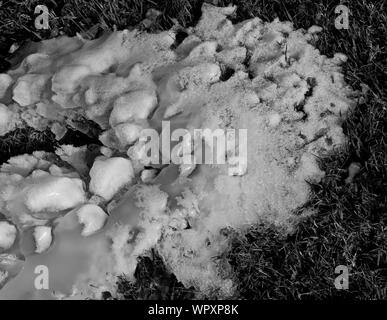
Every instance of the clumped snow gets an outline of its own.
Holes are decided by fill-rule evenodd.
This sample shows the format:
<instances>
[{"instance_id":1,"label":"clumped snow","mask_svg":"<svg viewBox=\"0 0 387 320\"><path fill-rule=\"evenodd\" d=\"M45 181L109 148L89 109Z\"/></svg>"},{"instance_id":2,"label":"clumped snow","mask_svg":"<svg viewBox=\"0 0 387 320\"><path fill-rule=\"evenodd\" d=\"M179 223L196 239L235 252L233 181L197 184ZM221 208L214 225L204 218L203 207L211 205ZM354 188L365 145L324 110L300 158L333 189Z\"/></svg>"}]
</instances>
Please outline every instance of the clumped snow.
<instances>
[{"instance_id":1,"label":"clumped snow","mask_svg":"<svg viewBox=\"0 0 387 320\"><path fill-rule=\"evenodd\" d=\"M340 53L329 59L310 44L320 29L295 30L290 22L274 21L268 24L256 17L234 25L227 17L235 12L236 7L218 8L204 3L202 17L196 26L187 30L188 36L175 48L176 29L152 35L135 30L118 31L95 40L61 37L36 43L20 65L0 77L0 135L8 132L18 125L28 125L40 130L50 127L57 137L63 136L66 125L87 132L79 120L86 119L96 122L103 131L99 139L104 144L98 155L83 147L63 146L55 152L57 157L43 153L14 157L0 168L0 211L21 230L21 248L26 257L24 269L0 291L0 298L13 298L29 296L49 298L54 296L29 288L35 265L44 264L52 268L54 283L51 289L66 296L81 297L97 297L104 289L114 292L117 275L124 273L132 280L138 257L154 247L160 253L168 267L185 286L194 286L203 293L216 291L222 297L233 295L234 284L221 261L216 259L228 245L227 228L241 229L258 222L273 224L290 231L299 219L312 213L306 209L299 216L293 215L307 202L310 191L309 181L319 181L324 175L317 163L318 158L342 147L346 141L341 126L342 121L354 105L355 93L345 84L341 67L347 58ZM172 164L153 166L146 160L144 142L139 140L143 128L154 128L160 132L163 120L171 120L171 128L247 129L247 165L234 164L231 169L222 164L182 166ZM25 245L29 237L28 228L54 225L52 247L43 255L30 254Z\"/></svg>"}]
</instances>

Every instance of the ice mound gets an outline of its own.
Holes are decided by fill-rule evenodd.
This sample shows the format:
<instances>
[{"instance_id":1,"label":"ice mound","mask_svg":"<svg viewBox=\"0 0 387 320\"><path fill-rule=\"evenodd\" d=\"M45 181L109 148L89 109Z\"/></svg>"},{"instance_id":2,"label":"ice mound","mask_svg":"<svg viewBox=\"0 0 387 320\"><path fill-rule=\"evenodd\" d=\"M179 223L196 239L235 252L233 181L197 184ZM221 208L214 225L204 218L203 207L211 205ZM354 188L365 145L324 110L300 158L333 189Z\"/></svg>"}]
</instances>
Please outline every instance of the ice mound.
<instances>
[{"instance_id":1,"label":"ice mound","mask_svg":"<svg viewBox=\"0 0 387 320\"><path fill-rule=\"evenodd\" d=\"M216 258L228 247L228 228L242 230L253 223L270 223L289 231L301 218L312 212L302 209L309 196L309 181L317 181L324 176L317 163L317 158L340 148L346 141L340 124L354 105L355 93L345 84L340 65L347 59L340 53L329 59L310 44L320 29L294 30L292 23L275 20L268 24L256 17L234 25L227 17L235 12L236 7L218 8L204 3L202 17L197 26L184 30L189 34L180 44L175 40L178 28L156 34L124 30L91 41L80 38L62 37L33 44L21 64L6 74L0 75L0 135L10 131L17 125L27 124L37 129L51 128L59 137L68 125L87 131L86 127L79 127L80 118L96 122L102 129L100 154L93 153L85 147L61 146L54 155L39 153L11 158L0 170L0 212L17 227L17 244L5 250L3 258L13 262L5 269L0 258L0 270L6 284L0 292L0 298L47 298L71 296L75 298L96 297L105 289L114 293L116 276L123 273L132 280L138 257L154 247L159 252L170 269L185 286L194 286L203 293L216 292L223 298L233 293L234 285L224 263ZM246 162L241 164L235 154L223 145L217 152L227 158L227 164L170 164L163 151L173 149L177 155L191 156L190 139L176 140L170 139L176 129L186 129L184 137L200 128L214 130L245 129L247 133ZM45 264L50 270L50 289L40 291L33 287L34 267ZM148 129L156 129L156 158L160 154L160 164L150 161L143 133ZM48 249L48 229L30 229L38 227L52 228L52 240ZM20 272L20 262L14 255L25 255L24 268ZM212 147L204 140L206 154L212 152ZM233 147L241 153L242 145L237 142Z\"/></svg>"}]
</instances>

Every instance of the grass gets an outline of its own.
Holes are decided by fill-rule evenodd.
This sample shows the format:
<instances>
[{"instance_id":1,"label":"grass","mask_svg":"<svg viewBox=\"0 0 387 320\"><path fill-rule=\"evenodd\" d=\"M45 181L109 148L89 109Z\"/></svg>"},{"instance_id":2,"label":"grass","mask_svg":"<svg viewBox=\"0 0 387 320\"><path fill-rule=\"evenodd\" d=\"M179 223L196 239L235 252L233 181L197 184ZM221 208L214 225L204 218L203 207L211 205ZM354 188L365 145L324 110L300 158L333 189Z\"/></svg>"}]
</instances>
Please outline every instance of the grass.
<instances>
[{"instance_id":1,"label":"grass","mask_svg":"<svg viewBox=\"0 0 387 320\"><path fill-rule=\"evenodd\" d=\"M161 257L156 252L152 250L149 256L140 257L138 263L135 273L136 283L129 282L124 276L119 278L118 287L118 293L121 294L124 299L131 300L141 299L144 300L174 300L191 299L195 297L195 288L185 288L181 283L177 281L176 277L168 271L163 262Z\"/></svg>"},{"instance_id":2,"label":"grass","mask_svg":"<svg viewBox=\"0 0 387 320\"><path fill-rule=\"evenodd\" d=\"M334 27L335 7L341 3L337 0L245 0L233 2L239 6L235 21L257 16L266 21L271 21L276 17L293 22L296 28L307 28L314 24L324 27L315 45L324 54L331 56L336 52L342 52L349 57L344 69L346 80L354 89L366 91L363 100L343 125L349 140L348 146L340 153L321 160L321 166L326 172L326 178L320 184L312 186L313 191L310 204L317 211L316 215L300 224L294 234L285 237L277 230L259 225L253 226L246 233L235 236L230 250L221 257L231 263L238 288L236 299L387 299L387 100L386 93L387 51L386 46L387 32L386 1L356 0L344 2L350 9L349 30L338 30ZM9 46L16 42L20 43L28 39L38 40L55 36L61 33L72 35L76 32L83 32L96 25L96 33L114 27L121 28L138 25L149 8L156 8L162 13L151 27L152 31L170 27L175 19L183 26L193 25L200 15L201 0L170 0L158 1L124 0L15 1L3 0L0 6L0 70L7 68L6 57ZM136 272L137 282L131 285L123 277L119 283L121 292L127 299L183 299L192 297L193 290L183 288L164 266L157 255L153 254L148 257L141 258ZM15 132L8 136L7 144L1 137L0 149L1 159L17 154L41 148L50 148L51 138L44 135L35 137L28 129ZM52 12L50 21L51 29L47 31L35 31L33 27L35 4L46 4ZM337 265L350 266L349 291L337 291L333 284L335 276L334 271ZM351 184L344 184L349 164L356 161L363 167ZM219 1L217 5L228 5L231 1Z\"/></svg>"}]
</instances>

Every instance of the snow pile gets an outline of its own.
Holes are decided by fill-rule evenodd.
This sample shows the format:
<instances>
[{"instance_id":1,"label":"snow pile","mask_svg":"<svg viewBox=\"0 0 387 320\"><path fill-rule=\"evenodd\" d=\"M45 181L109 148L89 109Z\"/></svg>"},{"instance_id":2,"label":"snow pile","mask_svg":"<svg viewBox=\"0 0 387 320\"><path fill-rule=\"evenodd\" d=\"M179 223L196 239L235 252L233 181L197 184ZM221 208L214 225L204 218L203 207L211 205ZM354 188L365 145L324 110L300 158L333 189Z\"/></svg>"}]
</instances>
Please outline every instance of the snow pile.
<instances>
[{"instance_id":1,"label":"snow pile","mask_svg":"<svg viewBox=\"0 0 387 320\"><path fill-rule=\"evenodd\" d=\"M304 210L300 216L293 215L308 201L310 189L308 181L317 181L325 175L317 166L317 158L341 147L346 142L341 126L342 120L354 104L355 93L345 85L340 65L347 59L340 53L328 59L310 44L320 29L294 30L291 23L277 21L266 23L256 18L233 25L227 17L235 12L236 7L219 8L204 4L202 18L196 27L186 30L188 35L181 44L175 41L177 30L151 34L125 30L91 41L80 38L63 37L34 44L20 66L0 78L0 134L7 132L17 125L26 124L38 129L51 128L59 139L69 125L87 133L84 118L97 123L103 131L99 138L104 145L98 155L83 147L63 146L56 151L56 156L39 153L12 158L0 171L0 211L18 227L27 258L23 271L0 291L0 297L50 297L53 290L76 297L94 296L104 290L114 290L115 276L124 272L131 279L136 266L137 257L155 247L173 273L187 286L193 286L205 293L217 291L221 297L232 295L234 285L222 262L215 259L228 245L228 228L242 230L253 223L264 222L291 229L300 217L311 213ZM220 164L189 166L149 163L142 137L145 128L153 128L160 132L164 120L170 121L171 129L247 129L247 166L233 166L230 176L227 165ZM31 236L27 228L53 225L53 244L43 255L31 254L25 244ZM50 292L38 292L24 284L33 277L33 267L40 264L48 265L55 280ZM37 229L36 240L48 235L48 229ZM37 250L46 250L48 239ZM65 260L68 267L59 266Z\"/></svg>"}]
</instances>

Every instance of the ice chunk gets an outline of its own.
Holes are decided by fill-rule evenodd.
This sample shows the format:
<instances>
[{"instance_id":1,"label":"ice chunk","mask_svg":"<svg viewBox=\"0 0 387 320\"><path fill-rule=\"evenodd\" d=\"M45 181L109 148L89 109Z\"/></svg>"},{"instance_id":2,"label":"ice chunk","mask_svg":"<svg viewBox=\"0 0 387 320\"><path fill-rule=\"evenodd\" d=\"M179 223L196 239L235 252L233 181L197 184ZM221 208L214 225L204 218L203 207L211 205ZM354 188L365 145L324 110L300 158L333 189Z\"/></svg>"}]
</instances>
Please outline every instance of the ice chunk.
<instances>
[{"instance_id":1,"label":"ice chunk","mask_svg":"<svg viewBox=\"0 0 387 320\"><path fill-rule=\"evenodd\" d=\"M199 22L195 28L195 33L199 35L204 39L223 38L228 40L234 30L234 26L232 24L230 20L226 19L226 16L232 15L236 10L238 6L231 6L219 8L207 3L203 3L202 8L202 16Z\"/></svg>"},{"instance_id":2,"label":"ice chunk","mask_svg":"<svg viewBox=\"0 0 387 320\"><path fill-rule=\"evenodd\" d=\"M33 53L25 58L22 63L23 67L25 67L29 74L30 73L39 73L38 71L43 68L45 68L49 66L52 61L51 60L49 56L50 55L39 53Z\"/></svg>"},{"instance_id":3,"label":"ice chunk","mask_svg":"<svg viewBox=\"0 0 387 320\"><path fill-rule=\"evenodd\" d=\"M103 227L107 219L107 214L98 206L94 204L84 204L81 208L77 210L77 214L79 222L85 226L82 231L82 235L86 237L92 235Z\"/></svg>"},{"instance_id":4,"label":"ice chunk","mask_svg":"<svg viewBox=\"0 0 387 320\"><path fill-rule=\"evenodd\" d=\"M6 221L0 221L0 248L4 250L6 250L10 248L14 243L16 238L17 232L17 230L15 226L11 224Z\"/></svg>"},{"instance_id":5,"label":"ice chunk","mask_svg":"<svg viewBox=\"0 0 387 320\"><path fill-rule=\"evenodd\" d=\"M117 192L125 185L131 183L134 177L134 173L131 161L127 159L121 157L117 157L109 158L101 157L96 159L90 171L90 175L91 179L90 183L89 188L91 192L102 197L107 201L111 199L114 195Z\"/></svg>"},{"instance_id":6,"label":"ice chunk","mask_svg":"<svg viewBox=\"0 0 387 320\"><path fill-rule=\"evenodd\" d=\"M7 74L0 74L0 98L1 100L4 96L6 92L12 83L13 82L12 77L11 77Z\"/></svg>"},{"instance_id":7,"label":"ice chunk","mask_svg":"<svg viewBox=\"0 0 387 320\"><path fill-rule=\"evenodd\" d=\"M157 170L155 169L146 169L141 172L141 178L142 182L147 183L151 182L156 176L157 174Z\"/></svg>"},{"instance_id":8,"label":"ice chunk","mask_svg":"<svg viewBox=\"0 0 387 320\"><path fill-rule=\"evenodd\" d=\"M246 59L246 57L247 51L245 47L235 47L231 49L226 49L222 51L217 54L217 59L218 59L223 63L229 67L236 69L243 69L243 63Z\"/></svg>"},{"instance_id":9,"label":"ice chunk","mask_svg":"<svg viewBox=\"0 0 387 320\"><path fill-rule=\"evenodd\" d=\"M341 53L335 53L334 56L333 60L334 59L339 64L346 62L348 59L349 58L345 55Z\"/></svg>"},{"instance_id":10,"label":"ice chunk","mask_svg":"<svg viewBox=\"0 0 387 320\"><path fill-rule=\"evenodd\" d=\"M35 252L37 253L41 253L45 251L51 246L52 240L52 232L51 227L47 226L38 226L34 228L34 237L36 248Z\"/></svg>"},{"instance_id":11,"label":"ice chunk","mask_svg":"<svg viewBox=\"0 0 387 320\"><path fill-rule=\"evenodd\" d=\"M115 100L113 110L110 116L109 122L112 127L120 123L136 120L140 120L147 119L151 112L153 111L157 104L157 97L154 91L146 90L139 90L127 94L122 96Z\"/></svg>"},{"instance_id":12,"label":"ice chunk","mask_svg":"<svg viewBox=\"0 0 387 320\"><path fill-rule=\"evenodd\" d=\"M80 85L86 89L84 94L85 102L89 105L93 105L101 101L108 101L113 98L118 97L128 92L142 89L151 88L154 86L151 77L142 71L138 65L135 65L132 69L127 77L119 77L114 74L108 74L87 77L88 78Z\"/></svg>"},{"instance_id":13,"label":"ice chunk","mask_svg":"<svg viewBox=\"0 0 387 320\"><path fill-rule=\"evenodd\" d=\"M13 157L7 161L9 162L4 164L1 167L1 171L4 172L8 172L17 173L21 175L26 176L30 173L37 167L38 163L38 159L32 155L30 155L24 154L26 155L21 155Z\"/></svg>"},{"instance_id":14,"label":"ice chunk","mask_svg":"<svg viewBox=\"0 0 387 320\"><path fill-rule=\"evenodd\" d=\"M16 85L13 90L13 100L17 102L20 106L27 106L40 101L41 97L42 97L43 91L48 79L50 78L50 75L44 74L26 74L18 79Z\"/></svg>"},{"instance_id":15,"label":"ice chunk","mask_svg":"<svg viewBox=\"0 0 387 320\"><path fill-rule=\"evenodd\" d=\"M111 149L107 147L102 146L101 148L100 146L100 153L105 156L109 158L110 157L114 154L113 153L112 149Z\"/></svg>"},{"instance_id":16,"label":"ice chunk","mask_svg":"<svg viewBox=\"0 0 387 320\"><path fill-rule=\"evenodd\" d=\"M10 112L6 106L0 103L0 136L4 134L9 131L9 123L11 115Z\"/></svg>"},{"instance_id":17,"label":"ice chunk","mask_svg":"<svg viewBox=\"0 0 387 320\"><path fill-rule=\"evenodd\" d=\"M107 147L111 149L121 149L122 146L121 146L115 133L113 129L110 129L105 131L100 134L99 139L103 144L106 148Z\"/></svg>"},{"instance_id":18,"label":"ice chunk","mask_svg":"<svg viewBox=\"0 0 387 320\"><path fill-rule=\"evenodd\" d=\"M86 174L88 170L87 163L86 164L87 150L87 146L75 147L71 145L61 145L60 147L56 149L55 153L64 161L68 163L73 167L80 173L82 174Z\"/></svg>"},{"instance_id":19,"label":"ice chunk","mask_svg":"<svg viewBox=\"0 0 387 320\"><path fill-rule=\"evenodd\" d=\"M62 139L65 135L67 131L66 127L56 122L50 128L52 133L54 133L56 140L58 140Z\"/></svg>"},{"instance_id":20,"label":"ice chunk","mask_svg":"<svg viewBox=\"0 0 387 320\"><path fill-rule=\"evenodd\" d=\"M307 32L310 34L314 34L319 33L324 29L322 27L314 25L315 26L311 26L308 30Z\"/></svg>"},{"instance_id":21,"label":"ice chunk","mask_svg":"<svg viewBox=\"0 0 387 320\"><path fill-rule=\"evenodd\" d=\"M68 168L62 167L60 167L54 164L52 164L48 169L48 171L51 175L56 176L74 178L80 178L80 175L76 172ZM43 172L45 172L44 170Z\"/></svg>"},{"instance_id":22,"label":"ice chunk","mask_svg":"<svg viewBox=\"0 0 387 320\"><path fill-rule=\"evenodd\" d=\"M202 57L210 57L215 55L218 45L216 41L207 41L197 45L194 49L193 48L189 54L188 59L192 59Z\"/></svg>"},{"instance_id":23,"label":"ice chunk","mask_svg":"<svg viewBox=\"0 0 387 320\"><path fill-rule=\"evenodd\" d=\"M134 143L138 140L141 135L142 130L147 127L148 127L147 123L143 122L144 123L122 123L114 127L115 134L122 146L125 146L130 145Z\"/></svg>"},{"instance_id":24,"label":"ice chunk","mask_svg":"<svg viewBox=\"0 0 387 320\"><path fill-rule=\"evenodd\" d=\"M183 88L189 85L197 85L210 84L214 83L218 81L221 75L221 71L220 66L216 63L212 63L204 62L191 67L187 67L183 69L178 72L178 76Z\"/></svg>"},{"instance_id":25,"label":"ice chunk","mask_svg":"<svg viewBox=\"0 0 387 320\"><path fill-rule=\"evenodd\" d=\"M31 174L30 177L37 180L37 179L43 177L47 177L51 175L46 171L39 169L34 170Z\"/></svg>"},{"instance_id":26,"label":"ice chunk","mask_svg":"<svg viewBox=\"0 0 387 320\"><path fill-rule=\"evenodd\" d=\"M91 69L87 66L81 65L74 65L72 66L67 66L63 68L54 75L52 79L52 90L57 93L60 94L70 93L73 92L81 79L92 73Z\"/></svg>"},{"instance_id":27,"label":"ice chunk","mask_svg":"<svg viewBox=\"0 0 387 320\"><path fill-rule=\"evenodd\" d=\"M27 208L33 212L50 211L54 212L72 208L86 201L86 196L84 190L82 180L76 178L60 177L48 175L43 175L36 183L29 186L26 191L25 202Z\"/></svg>"}]
</instances>

